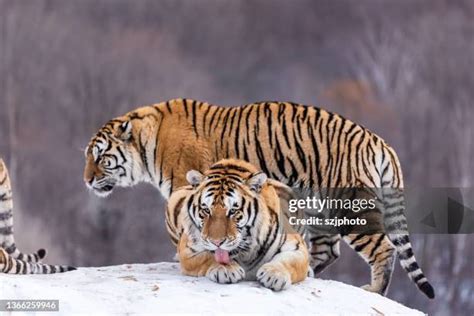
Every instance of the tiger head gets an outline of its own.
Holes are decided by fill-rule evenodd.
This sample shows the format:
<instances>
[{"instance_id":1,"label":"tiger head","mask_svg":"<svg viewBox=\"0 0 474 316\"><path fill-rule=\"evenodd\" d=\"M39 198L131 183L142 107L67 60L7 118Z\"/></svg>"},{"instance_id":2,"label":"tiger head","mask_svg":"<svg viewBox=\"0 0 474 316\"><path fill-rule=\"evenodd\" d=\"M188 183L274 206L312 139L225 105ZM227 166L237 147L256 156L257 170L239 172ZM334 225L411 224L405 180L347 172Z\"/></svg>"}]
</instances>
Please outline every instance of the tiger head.
<instances>
[{"instance_id":1,"label":"tiger head","mask_svg":"<svg viewBox=\"0 0 474 316\"><path fill-rule=\"evenodd\" d=\"M209 251L214 252L217 262L229 263L229 252L245 249L247 241L242 237L249 231L245 228L254 224L259 214L259 209L264 207L261 194L263 190L267 191L273 189L266 185L267 177L264 173L257 171L251 164L238 160L239 165L234 164L235 160L224 160L215 164L204 175L194 169L187 173L187 180L195 189L190 202L191 207L187 209L189 217L200 233L200 236L196 236L204 248ZM278 197L273 190L276 200Z\"/></svg>"},{"instance_id":2,"label":"tiger head","mask_svg":"<svg viewBox=\"0 0 474 316\"><path fill-rule=\"evenodd\" d=\"M104 197L110 194L115 186L127 187L138 183L142 178L141 158L134 141L132 121L126 117L112 120L105 124L91 140L88 145L85 151L85 158L84 181L88 188L92 189L97 195Z\"/></svg>"}]
</instances>

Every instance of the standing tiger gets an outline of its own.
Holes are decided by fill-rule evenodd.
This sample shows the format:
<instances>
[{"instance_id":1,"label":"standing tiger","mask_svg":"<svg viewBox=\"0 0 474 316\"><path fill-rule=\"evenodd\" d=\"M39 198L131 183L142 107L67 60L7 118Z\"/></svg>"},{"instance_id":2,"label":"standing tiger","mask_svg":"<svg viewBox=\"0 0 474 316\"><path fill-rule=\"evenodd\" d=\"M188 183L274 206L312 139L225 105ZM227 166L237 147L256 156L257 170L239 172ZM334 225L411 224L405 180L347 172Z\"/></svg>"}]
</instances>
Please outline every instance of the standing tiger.
<instances>
[{"instance_id":1,"label":"standing tiger","mask_svg":"<svg viewBox=\"0 0 474 316\"><path fill-rule=\"evenodd\" d=\"M182 270L185 274L193 276L206 276L216 283L235 283L241 280L257 280L265 287L278 291L288 288L291 284L304 280L308 272L309 262L307 248L303 238L282 222L279 197L272 183L265 174L259 171L252 165L242 160L226 159L218 162L203 174L193 169L187 173L187 179L190 185L175 190L170 197L167 210L167 227L173 239L178 241L178 253Z\"/></svg>"},{"instance_id":2,"label":"standing tiger","mask_svg":"<svg viewBox=\"0 0 474 316\"><path fill-rule=\"evenodd\" d=\"M14 274L43 274L70 271L76 268L64 266L50 265L39 263L39 260L45 257L46 252L43 248L32 254L23 254L17 249L14 241L13 228L13 205L11 184L7 168L3 160L0 157L0 272Z\"/></svg>"},{"instance_id":3,"label":"standing tiger","mask_svg":"<svg viewBox=\"0 0 474 316\"><path fill-rule=\"evenodd\" d=\"M152 183L167 200L174 189L186 184L186 172L191 169L205 171L214 163L225 158L235 158L245 160L256 166L269 176L299 190L317 191L322 188L393 188L399 193L383 197L384 209L378 210L391 219L391 224L406 232L407 225L403 212L404 208L403 181L399 161L395 152L383 139L361 126L336 114L314 107L285 102L264 102L235 107L224 107L186 99L178 99L139 108L107 122L90 141L85 151L84 182L99 196L108 196L116 185L126 187L142 182ZM341 236L371 267L371 283L363 287L370 291L385 294L391 278L395 256L398 252L401 265L414 283L430 298L434 298L434 290L423 274L415 259L407 233L401 234L382 233L369 235L348 233L320 235L309 231L308 237L311 256L310 264L315 273L320 272L340 256L339 247Z\"/></svg>"}]
</instances>

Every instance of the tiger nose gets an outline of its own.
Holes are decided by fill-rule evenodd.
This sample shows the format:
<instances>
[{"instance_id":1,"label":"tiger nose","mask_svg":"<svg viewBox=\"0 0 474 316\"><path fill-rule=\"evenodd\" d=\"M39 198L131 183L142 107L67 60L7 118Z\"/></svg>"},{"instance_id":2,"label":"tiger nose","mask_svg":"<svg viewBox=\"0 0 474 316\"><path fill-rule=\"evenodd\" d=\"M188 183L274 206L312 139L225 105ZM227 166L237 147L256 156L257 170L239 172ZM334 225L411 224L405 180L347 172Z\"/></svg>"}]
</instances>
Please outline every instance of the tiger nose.
<instances>
[{"instance_id":1,"label":"tiger nose","mask_svg":"<svg viewBox=\"0 0 474 316\"><path fill-rule=\"evenodd\" d=\"M222 245L224 243L225 239L225 238L221 239L212 239L210 240L212 244L213 244L218 247Z\"/></svg>"}]
</instances>

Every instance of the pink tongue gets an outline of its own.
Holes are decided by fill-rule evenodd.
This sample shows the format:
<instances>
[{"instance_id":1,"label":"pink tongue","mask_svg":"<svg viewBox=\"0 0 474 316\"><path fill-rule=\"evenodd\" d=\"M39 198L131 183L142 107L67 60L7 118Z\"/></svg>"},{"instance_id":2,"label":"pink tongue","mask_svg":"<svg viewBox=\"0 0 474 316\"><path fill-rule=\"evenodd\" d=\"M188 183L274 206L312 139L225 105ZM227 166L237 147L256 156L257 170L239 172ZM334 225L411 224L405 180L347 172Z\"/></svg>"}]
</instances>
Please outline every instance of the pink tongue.
<instances>
[{"instance_id":1,"label":"pink tongue","mask_svg":"<svg viewBox=\"0 0 474 316\"><path fill-rule=\"evenodd\" d=\"M229 264L230 262L229 254L228 251L219 248L215 250L214 256L217 263L224 264Z\"/></svg>"}]
</instances>

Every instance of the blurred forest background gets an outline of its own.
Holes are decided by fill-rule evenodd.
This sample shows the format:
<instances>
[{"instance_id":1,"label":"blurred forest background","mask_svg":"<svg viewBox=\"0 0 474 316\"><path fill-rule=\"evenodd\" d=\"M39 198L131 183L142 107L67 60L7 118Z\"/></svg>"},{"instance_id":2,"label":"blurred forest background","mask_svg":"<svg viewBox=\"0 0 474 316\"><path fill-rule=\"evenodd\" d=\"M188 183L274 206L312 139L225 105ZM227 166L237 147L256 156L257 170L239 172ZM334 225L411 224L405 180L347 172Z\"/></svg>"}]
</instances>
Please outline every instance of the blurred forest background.
<instances>
[{"instance_id":1,"label":"blurred forest background","mask_svg":"<svg viewBox=\"0 0 474 316\"><path fill-rule=\"evenodd\" d=\"M103 123L136 107L178 97L192 98L218 104L238 105L263 100L291 101L320 106L339 113L375 131L393 145L401 159L407 186L473 187L474 176L474 1L424 0L337 0L220 1L216 0L186 1L167 0L153 1L90 0L76 1L47 0L27 1L0 0L0 153L9 165L14 188L16 238L20 248L29 252L43 246L49 249L48 262L90 266L171 260L174 253L164 227L164 202L158 191L148 185L117 191L109 199L98 199L82 183L83 151L89 139ZM388 297L431 314L473 315L474 311L473 235L414 235L412 239L418 260L437 291L437 299L431 302L419 292L397 265ZM368 281L369 273L366 264L345 246L341 258L321 276L360 286Z\"/></svg>"}]
</instances>

